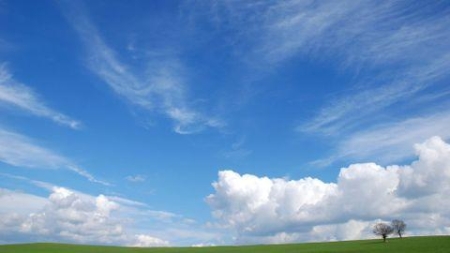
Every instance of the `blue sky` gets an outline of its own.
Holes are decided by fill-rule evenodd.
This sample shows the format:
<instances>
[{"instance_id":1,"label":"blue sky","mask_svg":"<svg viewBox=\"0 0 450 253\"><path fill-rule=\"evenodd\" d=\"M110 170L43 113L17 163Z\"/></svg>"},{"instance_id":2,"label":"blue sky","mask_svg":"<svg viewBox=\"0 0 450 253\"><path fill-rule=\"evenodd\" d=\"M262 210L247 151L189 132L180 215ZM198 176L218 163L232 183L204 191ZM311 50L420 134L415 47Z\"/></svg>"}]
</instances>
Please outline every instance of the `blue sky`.
<instances>
[{"instance_id":1,"label":"blue sky","mask_svg":"<svg viewBox=\"0 0 450 253\"><path fill-rule=\"evenodd\" d=\"M408 223L410 234L450 234L449 211L446 180L450 179L450 129L449 91L450 43L450 7L443 1L212 1L0 1L0 199L0 212L6 218L0 224L1 243L45 241L144 246L241 244L370 238L373 222L402 218ZM431 204L424 210L418 200Z\"/></svg>"}]
</instances>

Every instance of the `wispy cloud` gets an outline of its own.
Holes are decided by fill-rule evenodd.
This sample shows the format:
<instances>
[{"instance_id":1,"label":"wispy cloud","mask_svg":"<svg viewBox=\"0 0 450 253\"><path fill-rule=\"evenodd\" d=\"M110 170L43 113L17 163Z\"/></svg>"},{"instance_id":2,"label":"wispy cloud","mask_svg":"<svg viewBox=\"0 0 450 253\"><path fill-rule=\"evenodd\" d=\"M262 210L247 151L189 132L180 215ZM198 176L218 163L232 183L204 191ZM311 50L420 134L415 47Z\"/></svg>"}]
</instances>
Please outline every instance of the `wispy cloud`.
<instances>
[{"instance_id":1,"label":"wispy cloud","mask_svg":"<svg viewBox=\"0 0 450 253\"><path fill-rule=\"evenodd\" d=\"M0 66L0 104L12 105L34 115L45 118L47 118L59 124L67 126L73 129L77 129L81 128L82 123L54 110L46 105L38 95L29 87L15 80L7 68L6 64L2 63Z\"/></svg>"},{"instance_id":2,"label":"wispy cloud","mask_svg":"<svg viewBox=\"0 0 450 253\"><path fill-rule=\"evenodd\" d=\"M445 139L450 139L450 111L443 112L421 117L410 118L403 121L382 125L375 128L355 133L348 138L339 143L336 158L351 158L360 160L364 159L368 159L375 156L379 162L387 163L404 159L409 157L414 153L413 144L422 142L431 136L438 135Z\"/></svg>"},{"instance_id":3,"label":"wispy cloud","mask_svg":"<svg viewBox=\"0 0 450 253\"><path fill-rule=\"evenodd\" d=\"M403 102L412 107L416 106L423 96L427 98L429 103L446 95L444 92L438 96L430 97L429 95L420 93L425 89L438 83L448 77L446 70L450 65L450 52L435 60L427 66L412 67L406 71L397 74L392 80L384 81L377 87L376 81L371 81L372 85L376 87L345 95L337 99L329 105L324 106L316 117L309 122L299 127L298 130L309 132L318 132L323 134L332 135L355 129L360 125L361 121L370 121L374 114L399 102ZM420 112L422 108L415 107L416 111Z\"/></svg>"},{"instance_id":4,"label":"wispy cloud","mask_svg":"<svg viewBox=\"0 0 450 253\"><path fill-rule=\"evenodd\" d=\"M21 181L47 191L50 192L54 189L57 188L62 187L62 186L39 180L35 180L28 177L11 174L5 173L0 173L0 176L6 178L18 181ZM131 208L138 207L147 208L148 206L147 204L137 201L125 198L112 195L107 195L108 198L113 201L125 207L129 207ZM72 189L68 189L71 191L84 196L89 196L88 194Z\"/></svg>"},{"instance_id":5,"label":"wispy cloud","mask_svg":"<svg viewBox=\"0 0 450 253\"><path fill-rule=\"evenodd\" d=\"M382 127L388 118L400 121L422 117L426 113L432 114L440 110L435 103L448 97L444 86L450 75L448 71L450 67L450 44L446 42L450 36L450 23L449 8L444 2L423 3L405 0L399 1L317 1L289 0L287 1L245 1L238 5L230 2L198 3L200 11L206 11L211 22L219 29L228 29L234 37L233 48L237 56L258 74L269 69L275 71L299 59L325 64L349 80L345 83L327 84L333 86L333 93L326 94L320 93L317 101L324 101L315 108L308 107L312 116L303 117L295 129L302 134L315 134L332 138L334 143L340 138L351 139L354 132L359 132L366 128ZM306 85L304 80L298 80L298 85ZM319 88L326 93L327 86ZM433 96L429 96L432 89Z\"/></svg>"},{"instance_id":6,"label":"wispy cloud","mask_svg":"<svg viewBox=\"0 0 450 253\"><path fill-rule=\"evenodd\" d=\"M389 2L351 1L330 2L296 1L284 1L266 7L263 16L263 28L253 53L256 57L265 59L266 64L280 64L294 57L308 57L318 61L331 61L344 70L358 74L352 89L347 90L346 95L335 98L329 104L325 104L316 117L298 128L304 131L331 134L336 134L359 127L354 122L371 119L374 114L398 102L403 102L420 95L422 91L449 76L448 71L450 64L450 46L444 42L450 35L448 28L450 21L446 11L432 11L442 7L439 3L425 6L407 1Z\"/></svg>"},{"instance_id":7,"label":"wispy cloud","mask_svg":"<svg viewBox=\"0 0 450 253\"><path fill-rule=\"evenodd\" d=\"M86 10L79 4L65 2L62 6L67 18L79 35L87 51L87 62L89 69L105 82L113 91L130 103L146 110L162 114L171 119L174 123L174 131L180 134L189 134L201 131L207 127L217 128L223 126L223 121L206 115L193 108L189 101L187 89L187 80L184 74L186 70L184 66L175 54L166 54L162 57L153 56L148 59L146 71L141 71L120 61L117 52L107 45L97 29L86 14Z\"/></svg>"},{"instance_id":8,"label":"wispy cloud","mask_svg":"<svg viewBox=\"0 0 450 253\"><path fill-rule=\"evenodd\" d=\"M444 42L450 35L448 28L450 20L445 9L431 13L431 9L440 9L439 4L424 7L419 4L410 4L406 9L407 1L394 3L385 3L375 6L368 4L358 4L358 13L351 18L342 17L334 31L330 31L334 39L328 50L330 55L341 59L345 68L359 72L355 82L355 88L325 104L316 116L296 129L302 132L322 134L328 136L340 136L336 142L336 151L331 157L313 162L317 164L327 165L339 159L355 159L359 161L376 157L378 161L385 163L400 161L413 155L412 144L422 141L436 134L448 139L450 133L447 129L449 122L449 114L447 110L442 111L442 101L448 94L442 84L450 77L448 70L450 66L450 46ZM356 24L352 21L355 17L361 21ZM368 8L374 11L369 14Z\"/></svg>"},{"instance_id":9,"label":"wispy cloud","mask_svg":"<svg viewBox=\"0 0 450 253\"><path fill-rule=\"evenodd\" d=\"M355 132L334 143L335 147L332 152L333 154L328 157L319 159L311 162L311 165L318 167L326 167L340 160L349 160L361 162L376 158L379 163L387 164L411 158L414 154L413 144L422 142L432 136L437 135L446 140L450 139L450 131L449 127L450 121L450 111L444 109L439 112L412 117L402 120L392 121L377 125L373 127Z\"/></svg>"},{"instance_id":10,"label":"wispy cloud","mask_svg":"<svg viewBox=\"0 0 450 253\"><path fill-rule=\"evenodd\" d=\"M248 149L244 147L246 142L246 140L245 136L243 137L241 137L231 145L231 149L225 150L221 152L221 155L229 159L237 159L246 157L252 154L252 150Z\"/></svg>"},{"instance_id":11,"label":"wispy cloud","mask_svg":"<svg viewBox=\"0 0 450 253\"><path fill-rule=\"evenodd\" d=\"M49 191L55 187L55 185L50 183L38 180L34 180L27 177L21 176L5 173L0 173L0 177L1 176L5 178L21 181L23 181L27 183L35 186L42 189Z\"/></svg>"},{"instance_id":12,"label":"wispy cloud","mask_svg":"<svg viewBox=\"0 0 450 253\"><path fill-rule=\"evenodd\" d=\"M450 58L450 44L446 42L450 36L449 8L438 2L424 4L411 1L384 1L380 2L362 1L302 1L292 0L279 2L260 2L237 6L224 4L226 11L216 12L215 20L224 24L224 17L235 26L247 23L240 31L243 38L253 46L249 49L243 45L242 55L250 65L274 68L282 66L294 58L299 57L319 62L327 61L342 73L353 77L337 95L328 95L328 100L322 104L312 118L307 118L296 128L300 133L315 134L331 137L331 143L336 143L336 153L330 158L317 161L329 163L341 158L369 158L375 156L386 162L392 162L396 159L402 159L413 154L413 150L409 148L412 143L421 141L434 135L440 135L447 139L448 133L445 127L448 123L448 113L441 113L441 107L438 102L448 96L442 83L449 80Z\"/></svg>"},{"instance_id":13,"label":"wispy cloud","mask_svg":"<svg viewBox=\"0 0 450 253\"><path fill-rule=\"evenodd\" d=\"M0 128L0 161L17 167L52 169L66 169L72 171L94 183L99 183L105 185L111 185L104 181L96 179L95 177L85 170L81 168L67 158L36 144L30 139L20 134L8 131Z\"/></svg>"},{"instance_id":14,"label":"wispy cloud","mask_svg":"<svg viewBox=\"0 0 450 253\"><path fill-rule=\"evenodd\" d=\"M142 175L133 175L135 176L129 175L131 176L127 176L126 179L127 180L131 182L137 183L138 182L142 182L146 181L146 176Z\"/></svg>"}]
</instances>

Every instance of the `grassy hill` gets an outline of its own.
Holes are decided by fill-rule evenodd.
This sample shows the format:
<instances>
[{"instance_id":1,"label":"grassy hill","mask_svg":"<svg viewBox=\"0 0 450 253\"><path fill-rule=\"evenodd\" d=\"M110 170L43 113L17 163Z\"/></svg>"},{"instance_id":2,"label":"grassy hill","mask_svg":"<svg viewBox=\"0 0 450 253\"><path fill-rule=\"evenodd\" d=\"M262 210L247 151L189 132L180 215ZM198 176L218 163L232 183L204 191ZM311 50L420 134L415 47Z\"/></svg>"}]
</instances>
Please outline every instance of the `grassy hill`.
<instances>
[{"instance_id":1,"label":"grassy hill","mask_svg":"<svg viewBox=\"0 0 450 253\"><path fill-rule=\"evenodd\" d=\"M386 244L379 240L369 240L321 243L313 243L277 245L239 246L210 247L198 248L134 248L118 247L96 246L42 243L32 244L4 245L0 245L0 253L197 253L256 253L324 253L329 252L337 253L362 252L373 253L377 252L388 253L401 253L405 252L410 253L422 253L426 252L435 253L450 253L450 236L432 236L428 237L412 237L401 239L390 239Z\"/></svg>"}]
</instances>

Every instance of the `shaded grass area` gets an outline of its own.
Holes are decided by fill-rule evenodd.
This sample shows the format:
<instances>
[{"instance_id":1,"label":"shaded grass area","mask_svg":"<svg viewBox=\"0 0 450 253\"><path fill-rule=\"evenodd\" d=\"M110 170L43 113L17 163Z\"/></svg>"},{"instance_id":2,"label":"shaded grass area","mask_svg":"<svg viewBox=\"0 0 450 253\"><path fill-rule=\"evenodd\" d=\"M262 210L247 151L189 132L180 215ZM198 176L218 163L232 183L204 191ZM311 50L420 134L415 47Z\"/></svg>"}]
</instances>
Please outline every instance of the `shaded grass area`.
<instances>
[{"instance_id":1,"label":"shaded grass area","mask_svg":"<svg viewBox=\"0 0 450 253\"><path fill-rule=\"evenodd\" d=\"M282 253L349 253L353 252L382 253L400 253L404 252L413 253L421 253L425 252L440 253L450 253L450 236L431 236L427 237L412 237L400 239L389 239L387 243L383 243L382 240L367 240L338 242L312 243L277 245L237 246L209 247L198 248L186 247L160 248L135 248L119 247L99 246L79 245L44 243L8 245L0 245L0 253L100 253L198 253Z\"/></svg>"}]
</instances>

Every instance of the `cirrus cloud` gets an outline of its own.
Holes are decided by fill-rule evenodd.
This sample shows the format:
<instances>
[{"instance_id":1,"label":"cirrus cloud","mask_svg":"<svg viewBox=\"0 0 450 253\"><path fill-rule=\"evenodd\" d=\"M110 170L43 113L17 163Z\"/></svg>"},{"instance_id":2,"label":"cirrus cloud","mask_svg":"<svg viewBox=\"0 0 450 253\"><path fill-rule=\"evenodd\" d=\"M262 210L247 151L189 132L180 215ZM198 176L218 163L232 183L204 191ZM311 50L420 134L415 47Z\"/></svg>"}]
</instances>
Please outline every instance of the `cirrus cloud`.
<instances>
[{"instance_id":1,"label":"cirrus cloud","mask_svg":"<svg viewBox=\"0 0 450 253\"><path fill-rule=\"evenodd\" d=\"M207 128L220 128L224 126L224 122L217 118L209 116L193 106L188 95L188 88L186 74L186 68L177 55L165 54L161 57L153 57L146 59L147 67L144 72L132 65L129 65L120 60L118 53L103 39L100 32L90 19L81 3L72 3L63 0L61 7L69 22L78 34L88 54L86 58L88 68L104 82L118 95L131 104L150 112L155 112L163 115L174 122L173 131L179 134L190 134L199 132Z\"/></svg>"},{"instance_id":2,"label":"cirrus cloud","mask_svg":"<svg viewBox=\"0 0 450 253\"><path fill-rule=\"evenodd\" d=\"M0 104L4 104L11 105L32 114L40 117L47 118L59 124L67 126L73 129L81 129L82 123L67 116L48 107L36 93L31 88L20 83L13 78L12 75L7 68L5 62L0 65Z\"/></svg>"},{"instance_id":3,"label":"cirrus cloud","mask_svg":"<svg viewBox=\"0 0 450 253\"><path fill-rule=\"evenodd\" d=\"M55 169L63 168L71 171L83 177L92 182L110 186L110 183L97 179L87 171L77 165L69 159L49 149L40 146L29 138L18 133L5 130L0 127L0 162L12 165L18 167L36 168Z\"/></svg>"}]
</instances>

